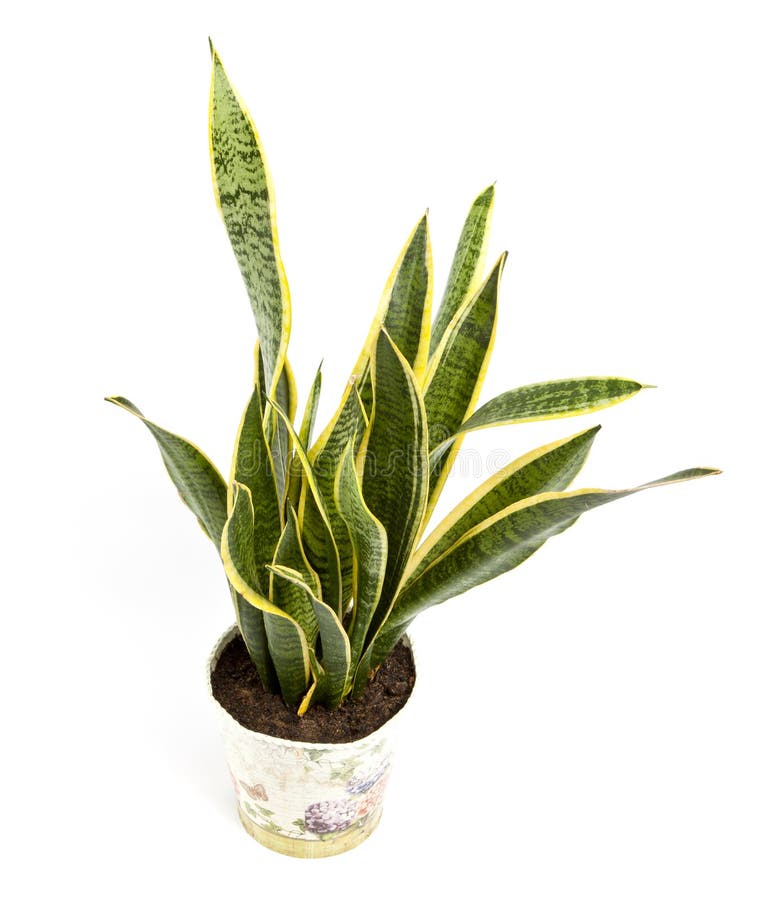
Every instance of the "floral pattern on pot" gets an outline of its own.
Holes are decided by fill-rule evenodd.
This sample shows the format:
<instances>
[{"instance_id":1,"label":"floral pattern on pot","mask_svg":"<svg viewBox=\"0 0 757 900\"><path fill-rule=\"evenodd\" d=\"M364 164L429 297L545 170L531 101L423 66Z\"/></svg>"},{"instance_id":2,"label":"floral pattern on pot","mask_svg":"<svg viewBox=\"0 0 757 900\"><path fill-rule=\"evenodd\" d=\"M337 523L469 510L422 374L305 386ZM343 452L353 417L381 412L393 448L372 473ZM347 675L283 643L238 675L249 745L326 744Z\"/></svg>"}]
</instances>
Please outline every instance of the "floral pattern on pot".
<instances>
[{"instance_id":1,"label":"floral pattern on pot","mask_svg":"<svg viewBox=\"0 0 757 900\"><path fill-rule=\"evenodd\" d=\"M216 702L221 719L222 734L233 787L241 813L259 828L276 835L308 841L325 841L365 827L379 816L390 769L397 715L372 734L352 743L336 744L309 744L277 738L245 729ZM233 628L220 641L212 657L210 671L225 644L237 633Z\"/></svg>"}]
</instances>

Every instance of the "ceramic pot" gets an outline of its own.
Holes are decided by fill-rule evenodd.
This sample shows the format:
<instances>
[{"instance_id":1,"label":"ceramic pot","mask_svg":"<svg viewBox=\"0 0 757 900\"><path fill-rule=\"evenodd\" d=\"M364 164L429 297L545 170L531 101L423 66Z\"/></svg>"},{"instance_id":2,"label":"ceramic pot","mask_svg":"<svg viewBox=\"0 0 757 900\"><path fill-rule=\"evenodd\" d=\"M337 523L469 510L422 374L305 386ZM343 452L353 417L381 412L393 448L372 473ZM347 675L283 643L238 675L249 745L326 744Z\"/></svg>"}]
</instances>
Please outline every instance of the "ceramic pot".
<instances>
[{"instance_id":1,"label":"ceramic pot","mask_svg":"<svg viewBox=\"0 0 757 900\"><path fill-rule=\"evenodd\" d=\"M248 729L235 720L213 697L210 679L221 652L239 632L234 625L218 641L208 662L207 679L211 697L219 716L226 756L242 824L250 835L269 849L291 856L313 858L335 855L357 846L373 832L381 817L383 796L390 769L397 725L405 706L374 733L350 743L307 743L278 738Z\"/></svg>"}]
</instances>

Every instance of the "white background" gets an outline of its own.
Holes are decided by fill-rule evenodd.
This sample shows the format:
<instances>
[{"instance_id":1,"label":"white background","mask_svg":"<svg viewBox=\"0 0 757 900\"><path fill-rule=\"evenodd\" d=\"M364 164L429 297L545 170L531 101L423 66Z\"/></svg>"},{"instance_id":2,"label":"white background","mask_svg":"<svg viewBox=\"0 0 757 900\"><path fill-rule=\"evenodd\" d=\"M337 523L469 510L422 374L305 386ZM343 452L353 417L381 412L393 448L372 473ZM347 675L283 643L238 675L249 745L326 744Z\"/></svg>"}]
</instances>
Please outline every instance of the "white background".
<instances>
[{"instance_id":1,"label":"white background","mask_svg":"<svg viewBox=\"0 0 757 900\"><path fill-rule=\"evenodd\" d=\"M752 4L732 2L314 3L27 3L2 17L2 349L3 444L2 741L3 892L7 897L384 897L398 892L524 898L754 898L757 892L754 533L755 73ZM281 244L295 302L291 355L303 395L319 361L325 356L323 412L335 404L396 254L417 218L430 206L439 293L468 203L495 177L498 197L490 256L508 248L496 350L483 399L514 385L567 375L616 374L661 386L599 416L487 432L468 441L483 466L601 421L604 425L578 486L626 487L692 465L721 466L721 477L647 493L594 513L511 574L428 613L413 628L421 672L379 832L348 856L312 863L281 858L253 844L238 824L204 676L205 654L233 616L218 559L175 494L147 432L101 397L122 392L162 424L196 440L225 471L252 373L253 319L212 198L207 150L208 34L212 35L262 134L277 190ZM478 480L460 475L450 481L447 508Z\"/></svg>"}]
</instances>

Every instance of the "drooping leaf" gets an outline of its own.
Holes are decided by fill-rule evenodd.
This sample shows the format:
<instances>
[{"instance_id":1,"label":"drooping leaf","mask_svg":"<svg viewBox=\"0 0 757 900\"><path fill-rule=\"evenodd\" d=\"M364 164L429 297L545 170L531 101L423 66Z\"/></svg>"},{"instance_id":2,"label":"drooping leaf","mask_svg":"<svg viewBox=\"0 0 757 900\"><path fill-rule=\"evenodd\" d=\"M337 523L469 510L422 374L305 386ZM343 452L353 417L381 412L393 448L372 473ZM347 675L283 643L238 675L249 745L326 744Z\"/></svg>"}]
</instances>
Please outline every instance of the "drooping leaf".
<instances>
[{"instance_id":1,"label":"drooping leaf","mask_svg":"<svg viewBox=\"0 0 757 900\"><path fill-rule=\"evenodd\" d=\"M378 605L381 594L387 562L388 545L386 532L380 521L370 511L363 498L354 459L354 448L351 444L344 451L336 478L336 503L340 515L346 524L353 550L354 568L353 582L354 604L349 630L351 649L351 670L354 671L362 654L366 637Z\"/></svg>"},{"instance_id":2,"label":"drooping leaf","mask_svg":"<svg viewBox=\"0 0 757 900\"><path fill-rule=\"evenodd\" d=\"M142 421L156 440L165 466L183 501L195 515L203 530L211 539L216 546L220 548L221 534L226 520L227 506L227 488L224 480L215 467L199 448L185 439L162 428L146 418L136 406L124 397L116 396L104 399L127 411Z\"/></svg>"},{"instance_id":3,"label":"drooping leaf","mask_svg":"<svg viewBox=\"0 0 757 900\"><path fill-rule=\"evenodd\" d=\"M291 705L298 705L309 686L310 670L307 640L303 631L294 619L269 601L252 586L256 578L256 564L253 540L255 514L251 494L246 485L235 483L233 487L233 505L231 514L224 528L221 545L221 555L228 580L244 601L260 611L262 615L271 657L285 702Z\"/></svg>"},{"instance_id":4,"label":"drooping leaf","mask_svg":"<svg viewBox=\"0 0 757 900\"><path fill-rule=\"evenodd\" d=\"M384 527L387 538L387 562L381 595L375 616L379 622L388 608L414 546L425 512L428 495L428 434L425 412L418 384L410 366L386 333L381 331L378 337L371 369L375 397L363 465L362 495L368 508Z\"/></svg>"},{"instance_id":5,"label":"drooping leaf","mask_svg":"<svg viewBox=\"0 0 757 900\"><path fill-rule=\"evenodd\" d=\"M427 373L424 390L424 400L428 421L430 446L435 446L456 433L477 402L486 372L494 340L500 277L507 256L503 254L480 289L460 307L448 327ZM461 442L461 438L448 446L430 469L428 520Z\"/></svg>"},{"instance_id":6,"label":"drooping leaf","mask_svg":"<svg viewBox=\"0 0 757 900\"><path fill-rule=\"evenodd\" d=\"M538 494L565 490L569 486L584 464L600 425L567 438L552 442L518 458L495 473L454 508L434 530L414 554L407 571L407 576L416 577L471 529L515 503Z\"/></svg>"},{"instance_id":7,"label":"drooping leaf","mask_svg":"<svg viewBox=\"0 0 757 900\"><path fill-rule=\"evenodd\" d=\"M342 592L339 557L326 504L318 486L316 477L306 451L284 409L269 397L269 402L288 431L306 483L309 495L312 499L319 521L318 533L321 540L317 554L313 552L310 543L307 547L309 559L319 577L324 601L333 608L340 618L342 609ZM301 522L301 533L305 541L309 535Z\"/></svg>"},{"instance_id":8,"label":"drooping leaf","mask_svg":"<svg viewBox=\"0 0 757 900\"><path fill-rule=\"evenodd\" d=\"M294 509L290 506L288 510L287 520L273 558L273 572L278 567L293 569L299 572L313 594L320 595L320 583L318 577L306 558ZM277 606L289 614L302 628L309 646L314 646L318 626L308 594L300 586L289 581L271 578L269 599Z\"/></svg>"},{"instance_id":9,"label":"drooping leaf","mask_svg":"<svg viewBox=\"0 0 757 900\"><path fill-rule=\"evenodd\" d=\"M550 492L526 498L484 521L467 532L443 554L416 576L411 572L383 626L373 652L373 666L383 660L415 616L425 609L466 591L514 568L531 555L551 537L562 532L585 512L649 488L715 474L715 469L688 469L629 490L611 491L589 488L566 493Z\"/></svg>"},{"instance_id":10,"label":"drooping leaf","mask_svg":"<svg viewBox=\"0 0 757 900\"><path fill-rule=\"evenodd\" d=\"M592 413L629 399L648 386L623 378L590 376L537 383L516 388L499 395L484 404L465 420L456 434L442 441L433 448L431 454L432 465L438 461L452 442L461 435L480 429L519 422L533 422Z\"/></svg>"},{"instance_id":11,"label":"drooping leaf","mask_svg":"<svg viewBox=\"0 0 757 900\"><path fill-rule=\"evenodd\" d=\"M464 302L476 288L484 270L486 249L494 197L494 185L491 185L479 194L472 204L461 233L440 307L434 319L431 335L429 352L432 357L441 342L448 326Z\"/></svg>"},{"instance_id":12,"label":"drooping leaf","mask_svg":"<svg viewBox=\"0 0 757 900\"><path fill-rule=\"evenodd\" d=\"M317 620L321 640L322 654L316 688L312 695L312 700L325 703L333 708L339 705L346 691L349 667L350 652L349 639L333 609L321 601L312 590L309 583L300 572L288 567L275 565L271 567L272 574L280 579L285 580L308 596L312 606L312 610Z\"/></svg>"},{"instance_id":13,"label":"drooping leaf","mask_svg":"<svg viewBox=\"0 0 757 900\"><path fill-rule=\"evenodd\" d=\"M217 202L248 293L260 339L267 391L274 389L283 370L291 323L291 305L288 284L280 256L273 189L259 137L246 107L229 80L217 52L211 46L212 60L209 136L214 188Z\"/></svg>"},{"instance_id":14,"label":"drooping leaf","mask_svg":"<svg viewBox=\"0 0 757 900\"><path fill-rule=\"evenodd\" d=\"M256 384L244 413L238 430L232 462L231 482L241 483L248 488L255 504L254 543L256 562L256 581L252 586L267 596L269 579L266 567L273 559L283 525L280 498L278 492L273 461L264 423L262 397Z\"/></svg>"}]
</instances>

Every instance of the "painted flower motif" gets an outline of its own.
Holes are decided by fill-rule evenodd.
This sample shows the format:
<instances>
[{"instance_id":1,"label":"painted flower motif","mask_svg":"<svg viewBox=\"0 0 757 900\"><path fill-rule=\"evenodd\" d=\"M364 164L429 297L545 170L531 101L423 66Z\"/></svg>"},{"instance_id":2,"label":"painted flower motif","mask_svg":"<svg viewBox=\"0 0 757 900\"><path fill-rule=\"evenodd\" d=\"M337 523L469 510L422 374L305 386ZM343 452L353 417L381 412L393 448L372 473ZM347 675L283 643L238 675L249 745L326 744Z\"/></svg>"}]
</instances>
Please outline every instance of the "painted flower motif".
<instances>
[{"instance_id":1,"label":"painted flower motif","mask_svg":"<svg viewBox=\"0 0 757 900\"><path fill-rule=\"evenodd\" d=\"M351 794L362 794L368 791L382 779L386 773L388 768L388 763L385 759L382 763L379 768L367 775L356 773L349 781L346 788L347 792Z\"/></svg>"},{"instance_id":2,"label":"painted flower motif","mask_svg":"<svg viewBox=\"0 0 757 900\"><path fill-rule=\"evenodd\" d=\"M257 800L267 801L269 799L265 787L261 784L250 785L242 781L241 785L250 798Z\"/></svg>"},{"instance_id":3,"label":"painted flower motif","mask_svg":"<svg viewBox=\"0 0 757 900\"><path fill-rule=\"evenodd\" d=\"M304 822L307 830L317 834L325 834L339 832L349 827L356 817L357 810L355 802L349 799L337 799L339 800L322 801L311 804L305 810Z\"/></svg>"},{"instance_id":4,"label":"painted flower motif","mask_svg":"<svg viewBox=\"0 0 757 900\"><path fill-rule=\"evenodd\" d=\"M362 818L367 816L374 812L377 807L381 804L383 797L387 781L387 777L382 777L379 781L374 784L370 789L357 798L357 817Z\"/></svg>"}]
</instances>

